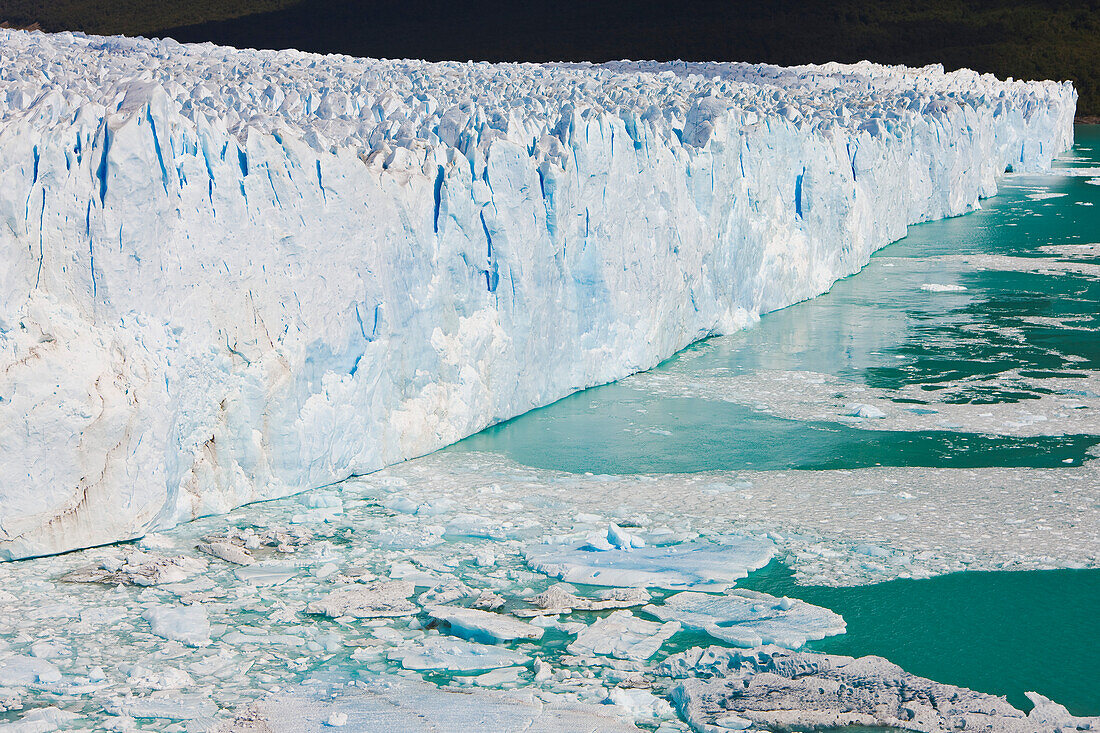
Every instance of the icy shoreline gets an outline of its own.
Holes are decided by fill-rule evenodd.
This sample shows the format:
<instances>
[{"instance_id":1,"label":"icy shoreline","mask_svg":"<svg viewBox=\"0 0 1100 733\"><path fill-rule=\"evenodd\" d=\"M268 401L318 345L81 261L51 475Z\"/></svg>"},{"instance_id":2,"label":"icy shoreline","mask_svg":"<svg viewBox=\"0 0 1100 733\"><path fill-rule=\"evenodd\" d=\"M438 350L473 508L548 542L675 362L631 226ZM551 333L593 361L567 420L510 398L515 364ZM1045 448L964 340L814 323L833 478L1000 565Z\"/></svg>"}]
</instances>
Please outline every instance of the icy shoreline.
<instances>
[{"instance_id":1,"label":"icy shoreline","mask_svg":"<svg viewBox=\"0 0 1100 733\"><path fill-rule=\"evenodd\" d=\"M765 312L819 294L905 232L906 224L963 213L994 192L1003 170L1040 170L1071 143L1076 94L1069 84L1005 82L972 73L869 65L781 68L740 64L503 65L382 61L0 30L0 384L0 559L20 558L125 539L243 504L315 488L422 454L574 391L648 368L699 338L740 328Z\"/></svg>"}]
</instances>

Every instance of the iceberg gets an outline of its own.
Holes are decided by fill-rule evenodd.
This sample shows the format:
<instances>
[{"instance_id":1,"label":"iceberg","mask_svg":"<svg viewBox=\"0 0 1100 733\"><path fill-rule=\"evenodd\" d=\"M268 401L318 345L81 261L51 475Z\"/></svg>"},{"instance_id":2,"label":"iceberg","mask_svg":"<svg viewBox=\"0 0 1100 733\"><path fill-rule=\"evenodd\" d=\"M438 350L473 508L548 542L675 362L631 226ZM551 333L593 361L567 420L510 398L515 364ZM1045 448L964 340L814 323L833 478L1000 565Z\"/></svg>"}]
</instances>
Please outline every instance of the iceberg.
<instances>
[{"instance_id":1,"label":"iceberg","mask_svg":"<svg viewBox=\"0 0 1100 733\"><path fill-rule=\"evenodd\" d=\"M966 70L830 64L789 68L733 63L486 64L372 60L284 51L254 51L135 38L0 31L0 483L0 559L25 558L133 538L241 505L329 485L428 452L575 391L649 368L698 339L741 329L763 313L820 294L916 222L964 213L995 192L1000 173L1043 169L1071 143L1076 93L1069 83L1005 81Z\"/></svg>"}]
</instances>

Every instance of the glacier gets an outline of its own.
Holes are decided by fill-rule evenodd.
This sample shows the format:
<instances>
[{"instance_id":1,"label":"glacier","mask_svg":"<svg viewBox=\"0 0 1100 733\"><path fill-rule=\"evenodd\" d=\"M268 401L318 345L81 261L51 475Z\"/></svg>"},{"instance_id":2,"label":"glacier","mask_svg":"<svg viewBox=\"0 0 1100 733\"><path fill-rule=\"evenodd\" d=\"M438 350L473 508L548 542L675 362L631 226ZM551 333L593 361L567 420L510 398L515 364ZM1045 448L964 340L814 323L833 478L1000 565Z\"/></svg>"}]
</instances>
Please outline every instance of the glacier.
<instances>
[{"instance_id":1,"label":"glacier","mask_svg":"<svg viewBox=\"0 0 1100 733\"><path fill-rule=\"evenodd\" d=\"M831 64L790 68L732 63L487 64L381 60L0 29L0 560L30 557L128 539L241 505L321 487L420 455L575 391L647 369L700 338L737 331L764 313L822 293L915 223L972 211L1005 171L1041 170L1072 143L1076 93L1069 83L1006 81L964 70Z\"/></svg>"}]
</instances>

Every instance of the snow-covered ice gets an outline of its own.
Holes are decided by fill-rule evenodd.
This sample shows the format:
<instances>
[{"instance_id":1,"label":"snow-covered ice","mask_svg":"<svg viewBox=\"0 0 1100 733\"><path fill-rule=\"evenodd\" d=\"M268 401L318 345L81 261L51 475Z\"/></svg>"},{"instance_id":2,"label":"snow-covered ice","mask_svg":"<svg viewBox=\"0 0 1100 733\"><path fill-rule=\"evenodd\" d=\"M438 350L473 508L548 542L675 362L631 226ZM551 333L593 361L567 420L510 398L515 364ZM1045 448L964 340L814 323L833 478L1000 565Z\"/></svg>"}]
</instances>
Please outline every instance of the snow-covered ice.
<instances>
[{"instance_id":1,"label":"snow-covered ice","mask_svg":"<svg viewBox=\"0 0 1100 733\"><path fill-rule=\"evenodd\" d=\"M738 330L763 313L821 293L914 223L972 210L1004 171L1040 170L1071 143L1076 93L1069 83L1003 81L969 71L835 64L790 68L730 63L483 64L380 61L282 51L247 51L153 40L0 31L0 252L0 558L28 557L136 537L200 516L325 485L424 453L577 390L648 368L701 337ZM340 506L300 509L294 522L334 521Z\"/></svg>"},{"instance_id":2,"label":"snow-covered ice","mask_svg":"<svg viewBox=\"0 0 1100 733\"><path fill-rule=\"evenodd\" d=\"M792 649L803 646L807 641L818 640L845 632L845 623L839 614L797 599L777 598L764 593L741 589L735 589L720 596L693 592L680 593L665 599L662 604L646 606L643 610L664 621L675 620L687 627L702 630L715 638L738 646L753 647L770 644Z\"/></svg>"}]
</instances>

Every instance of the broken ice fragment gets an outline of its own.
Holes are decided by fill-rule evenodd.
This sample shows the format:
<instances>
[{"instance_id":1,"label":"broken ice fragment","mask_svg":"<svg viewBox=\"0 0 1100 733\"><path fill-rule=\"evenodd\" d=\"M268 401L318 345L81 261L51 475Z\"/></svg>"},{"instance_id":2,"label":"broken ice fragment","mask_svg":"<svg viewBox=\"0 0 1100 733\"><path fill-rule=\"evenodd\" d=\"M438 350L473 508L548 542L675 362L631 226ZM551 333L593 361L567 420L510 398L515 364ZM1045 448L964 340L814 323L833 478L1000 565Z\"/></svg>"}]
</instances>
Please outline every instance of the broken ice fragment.
<instances>
[{"instance_id":1,"label":"broken ice fragment","mask_svg":"<svg viewBox=\"0 0 1100 733\"><path fill-rule=\"evenodd\" d=\"M253 556L243 545L239 545L224 541L214 541L207 543L201 543L196 546L201 551L219 558L225 561L238 565L250 565L255 561Z\"/></svg>"},{"instance_id":2,"label":"broken ice fragment","mask_svg":"<svg viewBox=\"0 0 1100 733\"><path fill-rule=\"evenodd\" d=\"M409 616L418 613L419 608L407 599L414 593L415 588L412 583L404 581L381 580L365 584L356 584L340 588L328 594L324 599L310 603L307 608L308 613L319 614L334 618L344 616L359 618L376 618Z\"/></svg>"},{"instance_id":3,"label":"broken ice fragment","mask_svg":"<svg viewBox=\"0 0 1100 733\"><path fill-rule=\"evenodd\" d=\"M146 610L142 617L149 622L153 633L164 638L181 642L189 646L198 647L210 645L211 628L205 608L200 603L189 606L155 606Z\"/></svg>"},{"instance_id":4,"label":"broken ice fragment","mask_svg":"<svg viewBox=\"0 0 1100 733\"><path fill-rule=\"evenodd\" d=\"M400 662L403 668L413 670L447 670L458 672L489 670L526 664L529 658L522 653L494 646L443 636L427 636L421 642L406 646L399 647L388 652L388 659Z\"/></svg>"},{"instance_id":5,"label":"broken ice fragment","mask_svg":"<svg viewBox=\"0 0 1100 733\"><path fill-rule=\"evenodd\" d=\"M39 683L49 683L61 681L61 674L58 668L52 663L46 660L28 656L14 655L0 660L0 687L7 686L13 687L33 685Z\"/></svg>"},{"instance_id":6,"label":"broken ice fragment","mask_svg":"<svg viewBox=\"0 0 1100 733\"><path fill-rule=\"evenodd\" d=\"M566 544L542 544L530 546L524 550L525 560L534 569L569 582L609 586L664 588L674 590L723 590L732 585L734 581L767 564L774 552L774 544L766 538L732 535L709 541L704 540L664 546L649 546L630 550L614 549L599 551L588 548L585 542Z\"/></svg>"},{"instance_id":7,"label":"broken ice fragment","mask_svg":"<svg viewBox=\"0 0 1100 733\"><path fill-rule=\"evenodd\" d=\"M565 583L557 583L541 593L528 598L527 602L536 607L531 609L518 609L512 612L517 616L526 617L563 614L575 611L594 611L624 608L641 605L649 601L650 595L644 588L613 588L604 590L596 600L575 595L575 588Z\"/></svg>"},{"instance_id":8,"label":"broken ice fragment","mask_svg":"<svg viewBox=\"0 0 1100 733\"><path fill-rule=\"evenodd\" d=\"M440 630L468 640L489 643L498 643L523 639L538 640L543 634L543 629L522 621L497 613L475 609L447 606L434 606L427 609L428 614L440 624Z\"/></svg>"},{"instance_id":9,"label":"broken ice fragment","mask_svg":"<svg viewBox=\"0 0 1100 733\"><path fill-rule=\"evenodd\" d=\"M619 610L597 621L579 632L576 640L567 646L567 650L572 654L580 655L585 654L607 655L622 659L641 661L648 659L655 654L662 644L680 629L680 623L673 621L663 624L646 621L635 616L630 611Z\"/></svg>"},{"instance_id":10,"label":"broken ice fragment","mask_svg":"<svg viewBox=\"0 0 1100 733\"><path fill-rule=\"evenodd\" d=\"M735 589L723 595L714 595L692 592L679 593L667 599L660 605L648 605L643 610L663 620L677 620L687 627L701 630L720 640L739 646L751 647L772 644L792 649L803 646L808 640L816 640L845 632L845 621L831 610L787 598L779 598L751 590Z\"/></svg>"},{"instance_id":11,"label":"broken ice fragment","mask_svg":"<svg viewBox=\"0 0 1100 733\"><path fill-rule=\"evenodd\" d=\"M281 585L297 575L297 569L292 566L273 563L266 563L240 567L233 571L237 578L253 586L262 587Z\"/></svg>"},{"instance_id":12,"label":"broken ice fragment","mask_svg":"<svg viewBox=\"0 0 1100 733\"><path fill-rule=\"evenodd\" d=\"M134 551L121 556L106 557L98 566L92 566L72 571L62 576L61 580L68 582L101 583L111 585L131 585L148 586L169 583L181 582L194 573L205 569L206 563L199 559L185 556L167 557L139 551Z\"/></svg>"}]
</instances>

